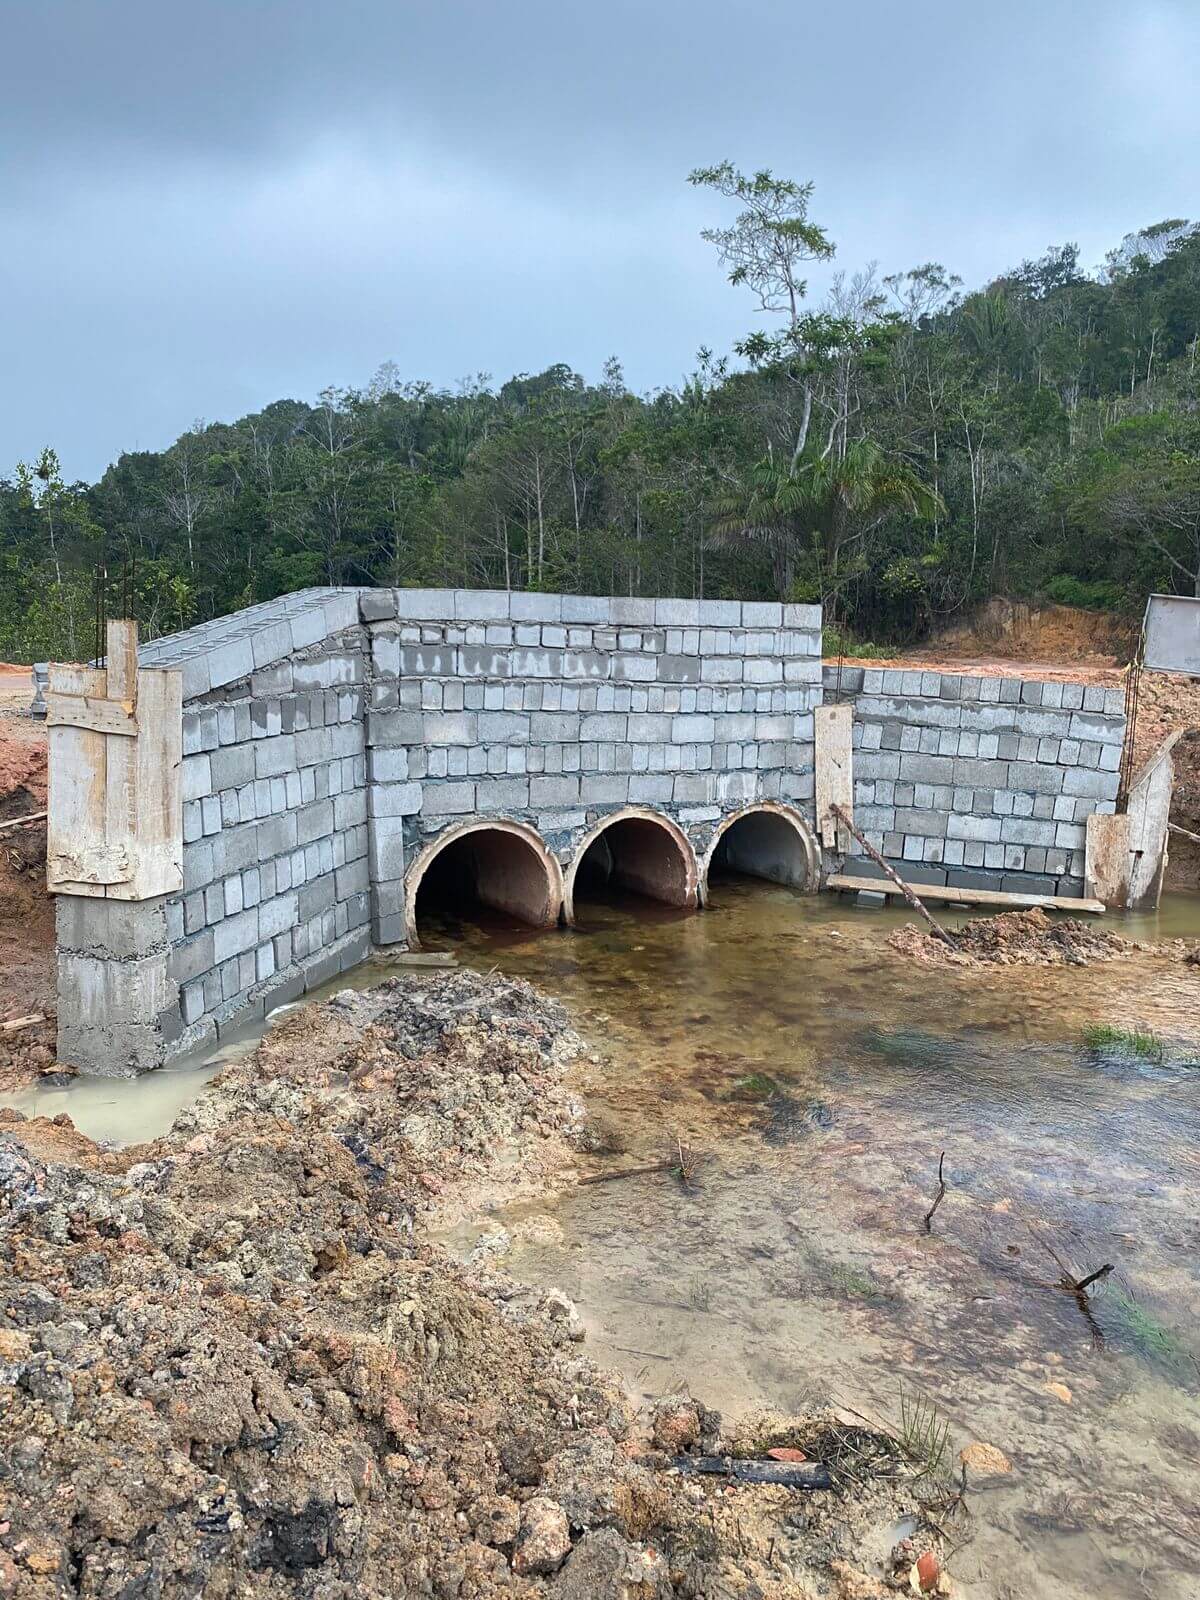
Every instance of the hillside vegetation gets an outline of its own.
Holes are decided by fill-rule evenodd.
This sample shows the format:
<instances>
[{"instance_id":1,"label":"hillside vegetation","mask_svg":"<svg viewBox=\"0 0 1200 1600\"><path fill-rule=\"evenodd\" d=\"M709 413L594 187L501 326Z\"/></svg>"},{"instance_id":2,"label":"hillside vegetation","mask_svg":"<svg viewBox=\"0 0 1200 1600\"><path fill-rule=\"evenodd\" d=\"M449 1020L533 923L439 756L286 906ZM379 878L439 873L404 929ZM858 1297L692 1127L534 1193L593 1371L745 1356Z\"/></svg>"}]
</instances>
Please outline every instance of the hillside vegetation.
<instances>
[{"instance_id":1,"label":"hillside vegetation","mask_svg":"<svg viewBox=\"0 0 1200 1600\"><path fill-rule=\"evenodd\" d=\"M562 364L496 385L484 374L450 392L413 379L386 362L365 390L329 388L312 403L285 398L233 423L196 424L164 451L123 454L95 484L64 483L53 448L0 483L0 659L89 653L94 646L94 570L131 570L144 633L165 632L307 584L399 583L824 601L841 639L901 645L952 623L985 595L1038 596L1092 608L1139 611L1148 590L1200 590L1200 230L1175 219L1126 237L1096 273L1083 271L1074 245L1057 246L969 292L937 263L885 278L872 269L837 275L824 302L809 301L803 274L835 249L810 212L811 186L720 165L691 175L711 196L715 226L705 233L755 329L726 356L702 348L688 380L647 396L630 393L615 358L594 383Z\"/></svg>"}]
</instances>

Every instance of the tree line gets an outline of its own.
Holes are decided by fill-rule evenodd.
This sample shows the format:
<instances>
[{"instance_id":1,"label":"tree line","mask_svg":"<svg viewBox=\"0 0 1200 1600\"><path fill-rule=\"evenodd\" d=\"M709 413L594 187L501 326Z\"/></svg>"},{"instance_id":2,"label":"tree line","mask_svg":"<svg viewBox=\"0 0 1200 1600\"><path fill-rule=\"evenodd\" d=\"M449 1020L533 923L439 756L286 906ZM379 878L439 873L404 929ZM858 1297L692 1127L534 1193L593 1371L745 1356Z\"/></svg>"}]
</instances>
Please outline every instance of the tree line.
<instances>
[{"instance_id":1,"label":"tree line","mask_svg":"<svg viewBox=\"0 0 1200 1600\"><path fill-rule=\"evenodd\" d=\"M1200 594L1200 227L1174 218L1126 236L1095 273L1083 270L1075 245L1056 246L972 291L936 262L884 277L873 267L835 274L823 299L811 299L805 273L834 256L834 243L811 215L813 186L724 164L690 175L712 198L717 224L703 233L755 326L728 354L701 348L687 381L646 395L632 394L614 357L594 383L562 364L496 385L484 374L451 390L412 380L387 361L364 390L328 388L313 403L283 399L233 423L195 423L164 451L124 453L95 484L65 482L52 446L0 482L0 658L80 657L93 651L97 571L131 588L144 636L166 632L311 584L418 584L597 593L820 600L843 642L908 643L996 593L1137 612L1149 590Z\"/></svg>"}]
</instances>

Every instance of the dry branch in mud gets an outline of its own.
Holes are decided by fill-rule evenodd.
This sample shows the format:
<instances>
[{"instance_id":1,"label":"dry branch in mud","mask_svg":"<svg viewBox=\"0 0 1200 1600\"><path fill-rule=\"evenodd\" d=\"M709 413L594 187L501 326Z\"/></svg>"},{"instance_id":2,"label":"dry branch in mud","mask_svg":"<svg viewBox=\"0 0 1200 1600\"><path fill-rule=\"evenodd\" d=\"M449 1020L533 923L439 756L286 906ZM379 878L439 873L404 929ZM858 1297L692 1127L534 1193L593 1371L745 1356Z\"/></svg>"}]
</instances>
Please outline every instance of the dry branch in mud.
<instances>
[{"instance_id":1,"label":"dry branch in mud","mask_svg":"<svg viewBox=\"0 0 1200 1600\"><path fill-rule=\"evenodd\" d=\"M584 1116L566 1078L578 1041L561 1008L522 982L461 971L401 978L291 1015L249 1059L226 1069L162 1141L105 1152L69 1126L0 1113L0 1461L0 1592L13 1600L154 1595L159 1600L375 1600L630 1596L786 1599L830 1590L835 1563L918 1509L912 1485L869 1476L838 1495L807 1494L803 1536L794 1533L795 1491L773 1485L721 1485L670 1470L676 1456L746 1454L745 1440L687 1395L662 1400L647 1423L617 1378L584 1359L566 1297L525 1287L493 1264L459 1266L422 1237L422 1223L480 1183L501 1194L512 1178L567 1182ZM790 1419L788 1439L817 1461L829 1426L822 1418Z\"/></svg>"},{"instance_id":2,"label":"dry branch in mud","mask_svg":"<svg viewBox=\"0 0 1200 1600\"><path fill-rule=\"evenodd\" d=\"M942 1151L939 1158L938 1175L938 1191L932 1203L924 1216L923 1222L926 1233L932 1232L932 1220L938 1208L944 1199L947 1191L947 1187L944 1177L944 1163L945 1151Z\"/></svg>"}]
</instances>

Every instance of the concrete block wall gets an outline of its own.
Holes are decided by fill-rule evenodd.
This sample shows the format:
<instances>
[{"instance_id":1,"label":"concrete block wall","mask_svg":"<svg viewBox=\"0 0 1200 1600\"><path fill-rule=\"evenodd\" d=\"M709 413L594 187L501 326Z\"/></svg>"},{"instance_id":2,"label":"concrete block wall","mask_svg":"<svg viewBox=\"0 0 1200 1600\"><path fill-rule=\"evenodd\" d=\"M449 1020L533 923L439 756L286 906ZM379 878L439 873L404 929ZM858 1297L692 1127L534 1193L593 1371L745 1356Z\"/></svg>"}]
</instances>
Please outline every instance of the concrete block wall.
<instances>
[{"instance_id":1,"label":"concrete block wall","mask_svg":"<svg viewBox=\"0 0 1200 1600\"><path fill-rule=\"evenodd\" d=\"M208 1042L224 1029L295 997L363 959L370 949L366 762L364 714L368 660L356 591L307 591L146 647L142 660L168 666L175 651L186 679L183 724L183 894L165 905L172 1012L164 1022L165 1056Z\"/></svg>"},{"instance_id":2,"label":"concrete block wall","mask_svg":"<svg viewBox=\"0 0 1200 1600\"><path fill-rule=\"evenodd\" d=\"M911 881L1020 892L1079 896L1083 893L1086 819L1090 814L1114 812L1126 723L1123 690L1083 684L930 670L842 667L839 693L855 707L854 743L855 819L872 844ZM873 877L878 870L855 848L846 870ZM824 668L825 700L830 703L839 692L838 668Z\"/></svg>"},{"instance_id":3,"label":"concrete block wall","mask_svg":"<svg viewBox=\"0 0 1200 1600\"><path fill-rule=\"evenodd\" d=\"M533 827L565 867L603 816L639 804L671 818L701 857L722 818L759 799L782 800L812 817L814 707L821 699L820 616L816 608L718 602L599 598L461 591L313 589L259 606L142 647L141 665L178 668L183 677L183 893L141 905L59 897L60 1033L65 1056L94 1071L137 1072L204 1043L335 976L381 946L406 938L405 874L438 833L474 819L502 819Z\"/></svg>"},{"instance_id":4,"label":"concrete block wall","mask_svg":"<svg viewBox=\"0 0 1200 1600\"><path fill-rule=\"evenodd\" d=\"M91 1070L138 1071L209 1040L408 936L405 880L441 833L473 820L503 820L533 829L566 871L603 819L634 805L669 818L702 862L723 819L761 801L781 802L814 823L813 709L839 690L834 668L822 675L819 608L776 604L409 589L309 589L142 647L142 665L176 667L183 674L183 894L138 904L59 896L60 1053ZM1086 816L1114 809L1124 725L1122 692L1079 685L944 672L846 667L839 692L855 700L855 816L875 846L913 880L1071 895L1082 891Z\"/></svg>"},{"instance_id":5,"label":"concrete block wall","mask_svg":"<svg viewBox=\"0 0 1200 1600\"><path fill-rule=\"evenodd\" d=\"M634 804L649 807L676 821L702 855L720 818L759 799L783 800L811 818L813 793L813 709L821 699L820 609L776 604L402 589L366 591L361 600L373 664L366 719L375 942L385 944L406 938L403 875L421 850L443 830L477 817L501 817L533 826L566 867L585 835L604 815Z\"/></svg>"}]
</instances>

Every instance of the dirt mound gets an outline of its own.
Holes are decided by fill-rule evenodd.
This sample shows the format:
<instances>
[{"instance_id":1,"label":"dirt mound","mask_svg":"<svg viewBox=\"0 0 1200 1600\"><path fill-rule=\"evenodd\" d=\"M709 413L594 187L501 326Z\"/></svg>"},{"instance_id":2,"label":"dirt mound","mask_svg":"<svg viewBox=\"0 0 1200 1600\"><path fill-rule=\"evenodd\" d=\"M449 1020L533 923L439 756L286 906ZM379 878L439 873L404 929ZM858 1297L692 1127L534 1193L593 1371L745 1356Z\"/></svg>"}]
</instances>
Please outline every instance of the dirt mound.
<instances>
[{"instance_id":1,"label":"dirt mound","mask_svg":"<svg viewBox=\"0 0 1200 1600\"><path fill-rule=\"evenodd\" d=\"M916 924L907 924L890 935L888 943L894 949L926 966L952 966L973 967L1001 965L1049 966L1084 965L1127 955L1145 947L1122 937L1089 920L1051 916L1039 908L978 918L967 923L954 937L956 946L952 949Z\"/></svg>"},{"instance_id":2,"label":"dirt mound","mask_svg":"<svg viewBox=\"0 0 1200 1600\"><path fill-rule=\"evenodd\" d=\"M996 597L984 603L968 620L941 633L929 646L934 653L981 655L1010 660L1085 663L1099 667L1128 663L1137 641L1138 625L1111 613L1053 604L1038 605Z\"/></svg>"},{"instance_id":3,"label":"dirt mound","mask_svg":"<svg viewBox=\"0 0 1200 1600\"><path fill-rule=\"evenodd\" d=\"M55 961L54 907L45 885L46 829L44 822L0 833L0 1022L42 1013L52 1020L14 1032L0 1031L0 1088L16 1087L51 1065L54 1057ZM45 726L0 709L0 823L44 810L47 802L47 754Z\"/></svg>"},{"instance_id":4,"label":"dirt mound","mask_svg":"<svg viewBox=\"0 0 1200 1600\"><path fill-rule=\"evenodd\" d=\"M302 1012L250 1060L226 1072L167 1139L135 1149L103 1153L58 1123L0 1125L0 1359L8 1400L0 1416L0 1589L7 1596L307 1597L311 1598L551 1596L788 1600L835 1587L834 1565L917 1509L911 1482L850 1472L846 1496L797 1496L777 1487L736 1487L671 1471L672 1451L721 1450L720 1419L696 1402L675 1396L655 1419L639 1417L619 1381L582 1358L566 1297L525 1288L494 1267L462 1268L420 1237L419 1219L437 1188L526 1161L537 1145L573 1138L580 1112L566 1086L564 1061L578 1046L558 1008L526 986L462 974L406 980ZM862 1449L897 1465L895 1443L872 1434ZM799 1446L831 1436L811 1421L795 1423Z\"/></svg>"}]
</instances>

